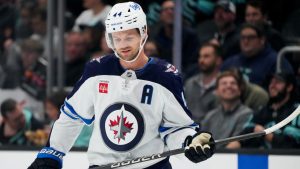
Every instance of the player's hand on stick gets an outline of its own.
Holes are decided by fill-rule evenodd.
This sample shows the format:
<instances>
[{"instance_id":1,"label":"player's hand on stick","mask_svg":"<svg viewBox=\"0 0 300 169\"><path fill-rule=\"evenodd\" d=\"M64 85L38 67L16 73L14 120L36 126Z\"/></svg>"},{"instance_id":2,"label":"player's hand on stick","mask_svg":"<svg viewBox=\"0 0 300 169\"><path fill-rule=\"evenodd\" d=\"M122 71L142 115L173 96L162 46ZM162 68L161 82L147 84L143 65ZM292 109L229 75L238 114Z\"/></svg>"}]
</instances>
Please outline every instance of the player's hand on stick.
<instances>
[{"instance_id":1,"label":"player's hand on stick","mask_svg":"<svg viewBox=\"0 0 300 169\"><path fill-rule=\"evenodd\" d=\"M29 169L61 169L62 167L62 159L65 154L54 149L49 147L45 147L39 152L37 157L34 161L28 168Z\"/></svg>"},{"instance_id":2,"label":"player's hand on stick","mask_svg":"<svg viewBox=\"0 0 300 169\"><path fill-rule=\"evenodd\" d=\"M213 144L208 145L210 144L208 143L214 143L214 139L213 139L211 134L207 132L199 132L193 136L189 136L185 139L184 146L189 146L185 149L185 153L184 151L186 157L193 162L196 163L203 161L209 158L214 154L215 150L215 145Z\"/></svg>"}]
</instances>

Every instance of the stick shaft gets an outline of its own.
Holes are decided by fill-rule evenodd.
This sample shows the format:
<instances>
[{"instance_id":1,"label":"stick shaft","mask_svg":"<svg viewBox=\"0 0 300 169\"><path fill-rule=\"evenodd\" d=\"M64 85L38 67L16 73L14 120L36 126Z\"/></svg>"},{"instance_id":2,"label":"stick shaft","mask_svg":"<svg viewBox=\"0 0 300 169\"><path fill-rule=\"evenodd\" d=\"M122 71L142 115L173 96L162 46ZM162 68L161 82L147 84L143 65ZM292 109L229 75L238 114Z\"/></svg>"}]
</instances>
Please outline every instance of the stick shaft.
<instances>
[{"instance_id":1,"label":"stick shaft","mask_svg":"<svg viewBox=\"0 0 300 169\"><path fill-rule=\"evenodd\" d=\"M260 131L262 132L251 133L240 135L227 138L223 139L216 140L215 143L216 144L225 144L235 141L239 141L253 138L263 136L267 133L264 131Z\"/></svg>"}]
</instances>

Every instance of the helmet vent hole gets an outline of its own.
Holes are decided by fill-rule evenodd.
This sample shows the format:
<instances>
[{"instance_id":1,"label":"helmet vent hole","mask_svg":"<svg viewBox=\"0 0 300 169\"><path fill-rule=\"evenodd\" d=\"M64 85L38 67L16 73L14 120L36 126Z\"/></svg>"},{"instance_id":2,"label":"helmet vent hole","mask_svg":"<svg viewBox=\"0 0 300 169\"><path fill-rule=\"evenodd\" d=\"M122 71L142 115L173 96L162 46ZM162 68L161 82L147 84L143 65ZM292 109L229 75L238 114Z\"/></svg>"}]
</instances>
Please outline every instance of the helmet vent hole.
<instances>
[{"instance_id":1,"label":"helmet vent hole","mask_svg":"<svg viewBox=\"0 0 300 169\"><path fill-rule=\"evenodd\" d=\"M119 28L122 29L122 27Z\"/></svg>"},{"instance_id":2,"label":"helmet vent hole","mask_svg":"<svg viewBox=\"0 0 300 169\"><path fill-rule=\"evenodd\" d=\"M129 7L128 12L131 12Z\"/></svg>"},{"instance_id":3,"label":"helmet vent hole","mask_svg":"<svg viewBox=\"0 0 300 169\"><path fill-rule=\"evenodd\" d=\"M115 30L115 28L112 29Z\"/></svg>"}]
</instances>

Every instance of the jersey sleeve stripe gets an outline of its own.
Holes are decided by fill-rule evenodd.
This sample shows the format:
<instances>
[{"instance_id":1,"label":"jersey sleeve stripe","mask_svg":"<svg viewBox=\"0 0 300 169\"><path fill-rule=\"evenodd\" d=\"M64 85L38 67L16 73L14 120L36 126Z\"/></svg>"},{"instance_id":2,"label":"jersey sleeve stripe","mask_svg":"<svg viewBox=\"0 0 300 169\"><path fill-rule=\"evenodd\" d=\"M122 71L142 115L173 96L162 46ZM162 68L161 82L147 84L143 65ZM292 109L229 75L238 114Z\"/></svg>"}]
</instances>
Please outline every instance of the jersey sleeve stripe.
<instances>
[{"instance_id":1,"label":"jersey sleeve stripe","mask_svg":"<svg viewBox=\"0 0 300 169\"><path fill-rule=\"evenodd\" d=\"M198 127L199 129L200 126L196 123L192 123L194 124L189 125L189 127L193 127L197 128Z\"/></svg>"},{"instance_id":2,"label":"jersey sleeve stripe","mask_svg":"<svg viewBox=\"0 0 300 169\"><path fill-rule=\"evenodd\" d=\"M77 118L79 117L75 117L66 112L64 108L65 105L63 105L60 110L62 111L60 112L62 112L72 119L75 120L79 119Z\"/></svg>"},{"instance_id":3,"label":"jersey sleeve stripe","mask_svg":"<svg viewBox=\"0 0 300 169\"><path fill-rule=\"evenodd\" d=\"M65 113L65 115L66 115L72 119L75 120L79 119L77 118L79 117L75 117L74 115L72 115L66 111L65 110L65 105L62 105L60 109L61 112Z\"/></svg>"},{"instance_id":4,"label":"jersey sleeve stripe","mask_svg":"<svg viewBox=\"0 0 300 169\"><path fill-rule=\"evenodd\" d=\"M73 114L77 117L81 119L85 124L89 125L94 121L95 117L94 115L91 119L86 119L80 116L74 109L67 101L65 101L65 105L68 109Z\"/></svg>"},{"instance_id":5,"label":"jersey sleeve stripe","mask_svg":"<svg viewBox=\"0 0 300 169\"><path fill-rule=\"evenodd\" d=\"M166 127L160 126L159 129L160 134L161 133L166 131L172 128L173 127Z\"/></svg>"},{"instance_id":6,"label":"jersey sleeve stripe","mask_svg":"<svg viewBox=\"0 0 300 169\"><path fill-rule=\"evenodd\" d=\"M160 126L159 129L160 134L161 133L166 131L170 129L172 129L172 127L168 127ZM196 123L192 123L194 124L189 125L189 127L198 127L200 126Z\"/></svg>"}]
</instances>

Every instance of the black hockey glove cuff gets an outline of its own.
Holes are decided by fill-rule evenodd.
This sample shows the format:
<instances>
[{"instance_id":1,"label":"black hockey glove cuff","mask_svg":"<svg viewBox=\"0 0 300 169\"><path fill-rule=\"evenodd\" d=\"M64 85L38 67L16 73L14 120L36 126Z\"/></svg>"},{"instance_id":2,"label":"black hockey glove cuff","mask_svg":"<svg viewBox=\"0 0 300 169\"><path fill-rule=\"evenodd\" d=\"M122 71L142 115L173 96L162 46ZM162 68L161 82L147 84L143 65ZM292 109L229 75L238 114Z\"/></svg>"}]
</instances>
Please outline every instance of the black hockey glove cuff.
<instances>
[{"instance_id":1,"label":"black hockey glove cuff","mask_svg":"<svg viewBox=\"0 0 300 169\"><path fill-rule=\"evenodd\" d=\"M184 147L186 147L185 152L185 156L190 160L195 163L197 163L205 160L209 158L214 154L215 150L215 145L210 143L214 143L214 139L213 139L211 134L207 132L198 132L193 136L189 136L185 139L184 143Z\"/></svg>"},{"instance_id":2,"label":"black hockey glove cuff","mask_svg":"<svg viewBox=\"0 0 300 169\"><path fill-rule=\"evenodd\" d=\"M28 169L61 169L62 167L62 161L64 155L66 155L62 152L56 150L50 147L45 147L38 153L37 157L34 162L30 165Z\"/></svg>"}]
</instances>

